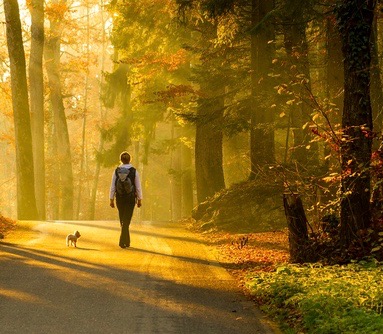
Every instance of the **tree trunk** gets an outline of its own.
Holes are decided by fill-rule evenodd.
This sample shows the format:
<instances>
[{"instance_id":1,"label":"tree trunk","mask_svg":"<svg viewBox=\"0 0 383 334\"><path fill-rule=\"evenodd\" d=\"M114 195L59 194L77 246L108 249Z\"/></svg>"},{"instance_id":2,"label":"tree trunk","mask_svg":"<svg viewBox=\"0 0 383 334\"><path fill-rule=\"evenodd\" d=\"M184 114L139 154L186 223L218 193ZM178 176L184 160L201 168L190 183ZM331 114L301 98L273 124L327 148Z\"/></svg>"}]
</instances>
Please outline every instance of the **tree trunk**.
<instances>
[{"instance_id":1,"label":"tree trunk","mask_svg":"<svg viewBox=\"0 0 383 334\"><path fill-rule=\"evenodd\" d=\"M181 156L182 166L182 181L181 179L182 187L182 217L190 217L193 207L194 200L193 199L193 192L192 167L192 149L182 142L181 150L182 158Z\"/></svg>"},{"instance_id":2,"label":"tree trunk","mask_svg":"<svg viewBox=\"0 0 383 334\"><path fill-rule=\"evenodd\" d=\"M272 90L272 84L271 79L268 75L271 70L272 60L275 52L273 43L269 43L275 38L273 29L270 24L265 23L258 32L251 35L251 66L252 70L251 75L252 93L252 97L254 109L251 114L250 145L250 156L251 168L250 179L254 179L258 170L267 166L275 162L274 132L273 125L273 113L270 107L271 103L267 103L267 98ZM269 12L274 9L274 1L266 0L259 1L252 0L252 25L255 26L259 24Z\"/></svg>"},{"instance_id":3,"label":"tree trunk","mask_svg":"<svg viewBox=\"0 0 383 334\"><path fill-rule=\"evenodd\" d=\"M82 128L82 133L80 165L77 200L76 211L76 218L80 219L81 212L83 203L82 192L84 185L85 173L86 151L86 142L87 122L88 94L89 78L90 56L90 48L89 50L90 42L90 21L89 4L86 5L87 30L86 47L87 47L86 60L87 61L86 66L85 80L84 99L83 121Z\"/></svg>"},{"instance_id":4,"label":"tree trunk","mask_svg":"<svg viewBox=\"0 0 383 334\"><path fill-rule=\"evenodd\" d=\"M28 98L25 57L22 38L22 34L18 3L17 0L4 0L4 9L6 21L6 30L8 50L10 61L11 85L16 144L17 191L17 205L18 219L38 219L38 216L35 197L34 172L33 163L32 140Z\"/></svg>"},{"instance_id":5,"label":"tree trunk","mask_svg":"<svg viewBox=\"0 0 383 334\"><path fill-rule=\"evenodd\" d=\"M196 175L197 197L199 203L205 201L206 199L225 187L223 168L223 135L221 127L224 108L223 97L217 97L217 93L213 93L208 97L199 99L199 104L197 112L195 148L195 169Z\"/></svg>"},{"instance_id":6,"label":"tree trunk","mask_svg":"<svg viewBox=\"0 0 383 334\"><path fill-rule=\"evenodd\" d=\"M297 81L297 76L301 76L306 83L298 82L295 94L299 97L300 101L296 101L292 104L290 109L291 125L294 140L291 160L298 162L299 165L306 166L309 164L318 164L318 155L314 144L311 150L306 149L310 144L310 136L307 129L303 129L303 125L310 119L311 109L310 111L309 100L307 90L311 91L310 78L310 67L308 57L308 45L306 35L306 21L303 14L305 9L300 1L290 0L285 2L286 20L283 24L284 36L284 46L291 65L295 66L296 70L292 70L288 73L292 81ZM298 104L297 102L303 102Z\"/></svg>"},{"instance_id":7,"label":"tree trunk","mask_svg":"<svg viewBox=\"0 0 383 334\"><path fill-rule=\"evenodd\" d=\"M180 129L180 127L174 119L171 126L171 138L175 145L171 152L170 162L171 176L170 174L171 182L171 195L172 193L171 202L172 211L171 220L176 221L182 218L182 180L181 157Z\"/></svg>"},{"instance_id":8,"label":"tree trunk","mask_svg":"<svg viewBox=\"0 0 383 334\"><path fill-rule=\"evenodd\" d=\"M100 171L101 167L101 163L100 159L96 157L96 166L93 181L91 193L90 205L89 214L89 219L94 221L95 215L97 193ZM99 85L100 93L101 97L101 88L104 83L103 79L104 79L105 56L106 50L106 36L105 29L102 29L101 33L102 49L101 58L100 81ZM101 99L99 99L100 123L102 127L107 115L104 111L103 105ZM97 152L100 153L104 150L104 138L101 133L99 141L99 146ZM103 11L100 12L101 18L101 26L104 27L105 22L104 18ZM102 8L104 4L102 0L101 1Z\"/></svg>"},{"instance_id":9,"label":"tree trunk","mask_svg":"<svg viewBox=\"0 0 383 334\"><path fill-rule=\"evenodd\" d=\"M329 16L326 21L326 47L327 51L326 84L326 96L329 102L335 105L334 107L328 104L327 108L332 111L327 114L330 124L341 124L341 116L343 112L343 106L344 92L343 94L344 78L343 67L338 65L343 63L343 56L341 48L341 40L336 26L334 16ZM322 165L329 171L331 161L336 160L336 165L338 162L337 156L325 160ZM332 147L331 149L330 143L324 143L324 155L327 156L331 155ZM335 191L326 194L328 195L322 194L330 200L330 196L336 197L336 188Z\"/></svg>"},{"instance_id":10,"label":"tree trunk","mask_svg":"<svg viewBox=\"0 0 383 334\"><path fill-rule=\"evenodd\" d=\"M383 88L381 76L381 71L379 62L378 45L378 38L377 19L375 16L372 32L371 41L372 39L371 64L371 101L375 132L380 133L382 132L383 122Z\"/></svg>"},{"instance_id":11,"label":"tree trunk","mask_svg":"<svg viewBox=\"0 0 383 334\"><path fill-rule=\"evenodd\" d=\"M58 184L57 191L59 192L61 201L60 214L60 219L73 219L73 213L74 190L71 151L67 124L62 95L62 90L59 71L60 63L60 49L61 31L60 22L51 22L51 37L47 41L45 51L45 60L50 92L50 98L53 114L53 121L55 130L58 152L56 160L58 168L57 169L56 181Z\"/></svg>"},{"instance_id":12,"label":"tree trunk","mask_svg":"<svg viewBox=\"0 0 383 334\"><path fill-rule=\"evenodd\" d=\"M371 39L370 38L374 15L375 0L344 0L338 7L337 13L338 27L342 41L342 50L344 57L344 72L345 76L344 89L344 108L342 120L343 136L343 144L341 148L341 158L342 176L341 188L342 192L341 205L341 233L343 246L347 248L353 240L358 238L357 234L358 230L368 228L370 224L370 165L372 138L371 134L372 128L372 114L370 96Z\"/></svg>"},{"instance_id":13,"label":"tree trunk","mask_svg":"<svg viewBox=\"0 0 383 334\"><path fill-rule=\"evenodd\" d=\"M302 202L298 194L285 193L283 196L283 200L285 212L289 233L289 242L290 262L295 263L305 263L308 257L307 252L308 238L307 221Z\"/></svg>"},{"instance_id":14,"label":"tree trunk","mask_svg":"<svg viewBox=\"0 0 383 334\"><path fill-rule=\"evenodd\" d=\"M32 141L34 162L36 201L40 221L46 219L45 194L45 160L44 137L44 92L43 69L44 28L44 4L43 0L32 0L30 8L32 25L31 26L31 44L29 70L29 86L30 98L31 120L33 136Z\"/></svg>"},{"instance_id":15,"label":"tree trunk","mask_svg":"<svg viewBox=\"0 0 383 334\"><path fill-rule=\"evenodd\" d=\"M343 69L340 65L343 61L343 56L341 48L341 42L339 34L334 23L334 19L329 18L326 25L327 52L327 66L326 70L327 78L327 97L332 103L336 105L334 112L329 115L331 118L330 120L335 124L341 122L341 116L343 112L343 97L344 75Z\"/></svg>"}]
</instances>

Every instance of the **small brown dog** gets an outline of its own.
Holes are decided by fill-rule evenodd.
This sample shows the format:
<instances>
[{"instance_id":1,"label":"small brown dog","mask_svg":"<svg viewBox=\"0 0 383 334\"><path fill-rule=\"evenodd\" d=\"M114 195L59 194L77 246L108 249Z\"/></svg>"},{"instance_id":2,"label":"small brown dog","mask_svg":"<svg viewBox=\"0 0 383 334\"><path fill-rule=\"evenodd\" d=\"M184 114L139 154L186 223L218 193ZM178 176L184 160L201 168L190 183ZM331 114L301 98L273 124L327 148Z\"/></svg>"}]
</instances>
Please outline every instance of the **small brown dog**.
<instances>
[{"instance_id":1,"label":"small brown dog","mask_svg":"<svg viewBox=\"0 0 383 334\"><path fill-rule=\"evenodd\" d=\"M66 244L69 248L69 244L70 242L72 246L76 247L77 240L81 235L79 232L80 231L76 231L72 234L67 235L66 240Z\"/></svg>"}]
</instances>

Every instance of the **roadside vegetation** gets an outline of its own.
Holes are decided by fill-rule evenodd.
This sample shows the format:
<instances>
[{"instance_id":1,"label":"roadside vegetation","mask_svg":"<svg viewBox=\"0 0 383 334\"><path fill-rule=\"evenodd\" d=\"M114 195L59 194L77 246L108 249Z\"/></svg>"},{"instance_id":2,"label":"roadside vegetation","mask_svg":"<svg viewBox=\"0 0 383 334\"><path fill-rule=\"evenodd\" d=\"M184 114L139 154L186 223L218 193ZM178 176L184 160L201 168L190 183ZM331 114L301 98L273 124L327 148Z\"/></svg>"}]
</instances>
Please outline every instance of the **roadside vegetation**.
<instances>
[{"instance_id":1,"label":"roadside vegetation","mask_svg":"<svg viewBox=\"0 0 383 334\"><path fill-rule=\"evenodd\" d=\"M373 261L367 262L362 262L339 266L303 265L296 265L288 264L277 268L272 272L257 272L248 277L246 284L252 295L264 311L276 318L281 325L283 330L288 333L313 333L328 334L345 333L354 334L383 333L383 294L381 288L381 279L383 272L382 264Z\"/></svg>"},{"instance_id":2,"label":"roadside vegetation","mask_svg":"<svg viewBox=\"0 0 383 334\"><path fill-rule=\"evenodd\" d=\"M230 224L225 224L210 218L208 224L202 220L193 220L188 224L193 230L200 233L204 239L217 248L219 260L224 267L236 277L245 294L259 305L262 310L278 323L283 333L335 334L339 333L370 334L383 332L383 293L381 288L383 265L372 257L341 265L326 265L322 263L290 264L288 230L280 221L273 230L271 225L254 225L250 234L248 221L238 219ZM211 205L206 203L207 207L219 206L214 199ZM242 197L242 205L247 206ZM212 213L209 217L219 217Z\"/></svg>"}]
</instances>

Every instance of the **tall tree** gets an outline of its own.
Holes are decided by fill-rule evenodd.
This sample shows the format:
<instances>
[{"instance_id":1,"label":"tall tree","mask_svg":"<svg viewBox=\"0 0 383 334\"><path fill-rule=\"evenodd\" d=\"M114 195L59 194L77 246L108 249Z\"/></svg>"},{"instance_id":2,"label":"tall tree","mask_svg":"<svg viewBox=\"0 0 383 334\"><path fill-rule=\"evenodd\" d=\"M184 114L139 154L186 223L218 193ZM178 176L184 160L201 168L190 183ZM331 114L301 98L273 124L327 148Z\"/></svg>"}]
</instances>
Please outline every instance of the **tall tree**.
<instances>
[{"instance_id":1,"label":"tall tree","mask_svg":"<svg viewBox=\"0 0 383 334\"><path fill-rule=\"evenodd\" d=\"M65 219L73 219L73 212L74 190L73 180L72 159L68 128L63 100L60 72L60 53L61 37L63 26L63 20L68 8L65 1L51 3L51 14L49 18L50 24L49 38L47 38L44 56L48 78L49 86L51 107L53 114L53 119L55 139L57 143L57 156L55 157L58 172L55 173L56 191L60 193L59 199L61 200L60 214L60 218Z\"/></svg>"},{"instance_id":2,"label":"tall tree","mask_svg":"<svg viewBox=\"0 0 383 334\"><path fill-rule=\"evenodd\" d=\"M25 56L23 44L19 8L17 0L4 0L4 7L6 22L6 29L8 50L10 61L11 80L12 98L15 128L16 146L17 187L17 205L18 219L38 219L35 195L32 141L28 96Z\"/></svg>"},{"instance_id":3,"label":"tall tree","mask_svg":"<svg viewBox=\"0 0 383 334\"><path fill-rule=\"evenodd\" d=\"M31 118L33 135L32 140L34 163L35 181L36 199L39 219L44 220L46 215L45 202L45 160L44 137L44 91L43 68L44 29L44 0L32 0L30 5L31 21L31 43L29 69L29 81L30 103Z\"/></svg>"},{"instance_id":4,"label":"tall tree","mask_svg":"<svg viewBox=\"0 0 383 334\"><path fill-rule=\"evenodd\" d=\"M358 230L368 228L371 222L370 203L370 174L369 170L371 157L372 135L372 114L370 96L371 34L376 0L344 0L339 3L336 9L338 27L342 42L342 50L344 58L344 73L345 77L344 88L344 107L342 119L343 137L343 144L341 148L341 164L343 176L341 183L342 194L341 203L341 233L343 245L347 247L356 239Z\"/></svg>"},{"instance_id":5,"label":"tall tree","mask_svg":"<svg viewBox=\"0 0 383 334\"><path fill-rule=\"evenodd\" d=\"M250 179L254 179L258 170L275 162L274 134L274 130L272 126L273 118L273 113L268 102L267 96L272 88L272 83L269 75L275 51L273 42L275 38L274 29L271 23L266 18L274 8L274 1L266 0L259 1L252 0L251 11L251 25L258 28L251 36L251 46L250 50L251 58L251 92L252 104L250 136L250 156L251 168Z\"/></svg>"},{"instance_id":6,"label":"tall tree","mask_svg":"<svg viewBox=\"0 0 383 334\"><path fill-rule=\"evenodd\" d=\"M192 148L184 142L181 145L181 153L182 175L181 181L182 187L182 217L189 217L192 211L193 207L193 191L192 168ZM189 136L187 128L183 133Z\"/></svg>"},{"instance_id":7,"label":"tall tree","mask_svg":"<svg viewBox=\"0 0 383 334\"><path fill-rule=\"evenodd\" d=\"M318 159L317 151L313 149L307 150L310 140L310 135L307 130L302 127L310 118L311 109L307 92L312 92L310 76L310 65L308 57L309 49L306 33L308 18L307 13L312 5L310 1L306 2L304 7L300 1L294 0L284 0L282 24L284 37L284 46L287 54L289 65L294 69L290 73L293 82L298 83L293 89L299 103L292 103L290 106L290 115L294 142L293 147L292 160L303 166L307 166L308 163L317 165Z\"/></svg>"},{"instance_id":8,"label":"tall tree","mask_svg":"<svg viewBox=\"0 0 383 334\"><path fill-rule=\"evenodd\" d=\"M95 216L96 203L97 191L99 181L99 177L101 168L101 163L100 159L96 159L96 166L94 174L90 200L89 219L93 220ZM103 85L103 81L104 77L102 74L105 70L105 64L106 42L105 22L106 20L102 9L100 13L101 31L101 51L100 72L101 72L99 85L100 93L99 95L101 96L101 88ZM106 113L103 106L101 98L97 101L99 102L98 108L100 113L100 121L101 127L106 119ZM97 152L102 152L104 148L104 137L101 133L99 141ZM101 7L103 7L104 2L101 0Z\"/></svg>"},{"instance_id":9,"label":"tall tree","mask_svg":"<svg viewBox=\"0 0 383 334\"><path fill-rule=\"evenodd\" d=\"M224 103L220 87L213 89L213 85L203 82L202 90L205 96L198 99L198 104L196 118L195 156L195 170L196 176L197 198L199 203L214 195L218 191L225 188L223 169L223 137L222 120L224 109Z\"/></svg>"},{"instance_id":10,"label":"tall tree","mask_svg":"<svg viewBox=\"0 0 383 334\"><path fill-rule=\"evenodd\" d=\"M82 132L81 149L80 166L78 188L76 211L75 217L78 219L80 218L82 199L82 192L84 185L85 173L86 151L86 138L87 124L88 102L88 98L90 75L89 71L90 63L90 16L89 5L90 4L86 3L86 65L85 76L84 99L84 108L82 118Z\"/></svg>"}]
</instances>

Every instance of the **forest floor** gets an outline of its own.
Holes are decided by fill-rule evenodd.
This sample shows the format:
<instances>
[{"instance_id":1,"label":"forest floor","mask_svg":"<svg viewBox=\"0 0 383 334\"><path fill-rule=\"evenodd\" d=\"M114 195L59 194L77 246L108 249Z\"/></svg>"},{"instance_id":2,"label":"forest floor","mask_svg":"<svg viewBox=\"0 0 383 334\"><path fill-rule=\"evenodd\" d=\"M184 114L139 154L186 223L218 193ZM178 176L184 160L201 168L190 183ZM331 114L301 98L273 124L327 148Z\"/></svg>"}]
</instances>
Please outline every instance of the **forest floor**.
<instances>
[{"instance_id":1,"label":"forest floor","mask_svg":"<svg viewBox=\"0 0 383 334\"><path fill-rule=\"evenodd\" d=\"M370 334L383 333L383 297L381 293L381 279L383 271L383 263L371 259L345 265L327 266L319 263L302 265L289 264L288 239L288 233L287 229L279 231L238 234L234 232L225 232L213 230L203 231L196 222L188 222L189 228L194 231L213 247L217 250L219 262L232 274L247 297L253 301L274 320L278 323L282 332L295 333Z\"/></svg>"},{"instance_id":2,"label":"forest floor","mask_svg":"<svg viewBox=\"0 0 383 334\"><path fill-rule=\"evenodd\" d=\"M238 281L240 286L244 288L246 294L245 284L248 277L257 272L270 272L275 271L277 267L285 265L289 261L288 238L288 233L287 229L279 231L250 233L243 233L239 234L231 232L226 232L210 230L201 232L198 226L196 226L194 221L186 221L187 227L197 233L209 244L217 249L218 258L221 265L227 269Z\"/></svg>"}]
</instances>

